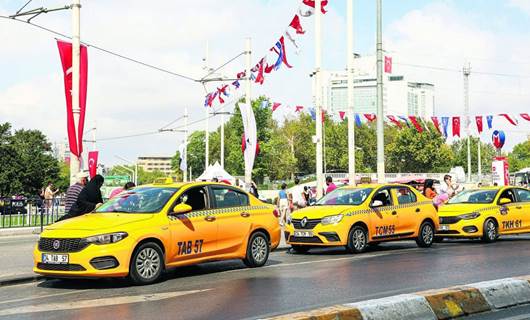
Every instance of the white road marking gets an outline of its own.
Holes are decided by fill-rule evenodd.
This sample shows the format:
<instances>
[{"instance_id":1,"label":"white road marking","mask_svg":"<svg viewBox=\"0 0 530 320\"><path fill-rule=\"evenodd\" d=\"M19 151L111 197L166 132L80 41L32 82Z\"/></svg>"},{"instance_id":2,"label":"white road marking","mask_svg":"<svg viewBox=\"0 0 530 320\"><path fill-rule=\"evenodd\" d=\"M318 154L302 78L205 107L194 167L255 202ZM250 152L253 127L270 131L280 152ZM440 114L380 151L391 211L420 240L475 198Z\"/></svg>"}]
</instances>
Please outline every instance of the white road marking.
<instances>
[{"instance_id":1,"label":"white road marking","mask_svg":"<svg viewBox=\"0 0 530 320\"><path fill-rule=\"evenodd\" d=\"M73 291L65 292L50 294L41 295L37 296L33 296L29 297L16 299L0 301L0 305L7 304L7 303L20 302L24 301L40 299L52 297L62 296L66 295L83 293L83 294L89 291L93 291L96 289L85 289L87 290Z\"/></svg>"},{"instance_id":2,"label":"white road marking","mask_svg":"<svg viewBox=\"0 0 530 320\"><path fill-rule=\"evenodd\" d=\"M158 293L132 296L110 297L97 299L76 301L61 303L55 303L35 305L21 306L9 309L0 310L0 316L52 311L100 307L143 302L148 302L162 300L180 296L204 292L213 289L205 289L203 290L195 290Z\"/></svg>"}]
</instances>

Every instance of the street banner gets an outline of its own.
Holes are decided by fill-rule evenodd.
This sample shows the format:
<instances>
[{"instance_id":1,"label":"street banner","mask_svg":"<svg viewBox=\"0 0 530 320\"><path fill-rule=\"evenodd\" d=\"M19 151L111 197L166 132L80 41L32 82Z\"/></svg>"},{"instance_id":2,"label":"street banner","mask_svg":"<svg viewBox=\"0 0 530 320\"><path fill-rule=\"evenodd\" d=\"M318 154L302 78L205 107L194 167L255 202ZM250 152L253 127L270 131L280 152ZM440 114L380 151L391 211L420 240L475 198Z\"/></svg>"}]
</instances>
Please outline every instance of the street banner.
<instances>
[{"instance_id":1,"label":"street banner","mask_svg":"<svg viewBox=\"0 0 530 320\"><path fill-rule=\"evenodd\" d=\"M452 127L453 137L456 136L460 137L460 117L456 116L458 117L452 117Z\"/></svg>"},{"instance_id":2,"label":"street banner","mask_svg":"<svg viewBox=\"0 0 530 320\"><path fill-rule=\"evenodd\" d=\"M91 180L97 173L98 153L98 151L92 151L88 152L88 167L90 178Z\"/></svg>"},{"instance_id":3,"label":"street banner","mask_svg":"<svg viewBox=\"0 0 530 320\"><path fill-rule=\"evenodd\" d=\"M384 72L387 73L392 73L392 57L386 56L384 58Z\"/></svg>"},{"instance_id":4,"label":"street banner","mask_svg":"<svg viewBox=\"0 0 530 320\"><path fill-rule=\"evenodd\" d=\"M244 129L244 143L245 147L244 150L245 172L252 172L253 166L255 160L257 147L257 131L255 119L253 110L251 106L252 105L240 103L239 106L241 113Z\"/></svg>"},{"instance_id":5,"label":"street banner","mask_svg":"<svg viewBox=\"0 0 530 320\"><path fill-rule=\"evenodd\" d=\"M74 155L79 158L83 152L82 140L84 128L84 123L86 106L87 88L87 73L88 65L87 50L86 46L81 45L80 52L80 71L79 104L80 110L79 123L75 125L74 120L72 105L72 43L57 40L58 49L60 54L63 71L65 90L67 113L67 127L70 152ZM77 127L77 138L76 135L76 125Z\"/></svg>"},{"instance_id":6,"label":"street banner","mask_svg":"<svg viewBox=\"0 0 530 320\"><path fill-rule=\"evenodd\" d=\"M477 130L479 134L483 131L483 125L482 116L476 116L475 118L476 122Z\"/></svg>"},{"instance_id":7,"label":"street banner","mask_svg":"<svg viewBox=\"0 0 530 320\"><path fill-rule=\"evenodd\" d=\"M184 172L186 172L187 168L187 159L186 155L187 143L184 141L179 145L178 152L179 150L180 160L179 168Z\"/></svg>"},{"instance_id":8,"label":"street banner","mask_svg":"<svg viewBox=\"0 0 530 320\"><path fill-rule=\"evenodd\" d=\"M496 182L498 186L504 186L509 185L509 167L508 162L506 157L495 157L492 163L492 181L495 185Z\"/></svg>"}]
</instances>

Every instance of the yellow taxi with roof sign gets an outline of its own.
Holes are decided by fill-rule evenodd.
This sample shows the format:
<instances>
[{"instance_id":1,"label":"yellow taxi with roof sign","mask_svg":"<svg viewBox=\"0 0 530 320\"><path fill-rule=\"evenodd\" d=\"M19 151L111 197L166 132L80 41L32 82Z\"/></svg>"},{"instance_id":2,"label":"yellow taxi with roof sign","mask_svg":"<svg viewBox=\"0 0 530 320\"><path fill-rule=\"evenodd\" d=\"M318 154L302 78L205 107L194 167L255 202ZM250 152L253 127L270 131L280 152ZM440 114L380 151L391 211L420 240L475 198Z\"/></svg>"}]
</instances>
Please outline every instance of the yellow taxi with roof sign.
<instances>
[{"instance_id":1,"label":"yellow taxi with roof sign","mask_svg":"<svg viewBox=\"0 0 530 320\"><path fill-rule=\"evenodd\" d=\"M381 242L408 239L415 239L419 247L428 247L432 244L435 231L438 227L438 216L432 201L426 198L415 189L407 185L391 184L370 184L368 185L348 186L339 188L331 192L319 200L316 205L295 211L291 216L286 227L285 236L294 251L302 253L316 247L331 246L344 246L352 253L364 252L370 244L376 244Z\"/></svg>"},{"instance_id":2,"label":"yellow taxi with roof sign","mask_svg":"<svg viewBox=\"0 0 530 320\"><path fill-rule=\"evenodd\" d=\"M266 263L270 251L279 245L281 232L278 220L278 213L274 207L259 200L252 195L238 188L218 183L194 182L190 183L158 183L140 186L122 193L106 202L92 213L55 223L44 230L34 250L34 272L50 277L129 277L135 284L147 284L156 281L165 269L215 260L240 259L249 267L259 267Z\"/></svg>"},{"instance_id":3,"label":"yellow taxi with roof sign","mask_svg":"<svg viewBox=\"0 0 530 320\"><path fill-rule=\"evenodd\" d=\"M519 187L506 186L508 187L488 187L476 189L465 190L455 196L439 208L440 226L437 232L437 238L480 238L486 242L493 242L501 235L525 233L530 232L530 190Z\"/></svg>"}]
</instances>

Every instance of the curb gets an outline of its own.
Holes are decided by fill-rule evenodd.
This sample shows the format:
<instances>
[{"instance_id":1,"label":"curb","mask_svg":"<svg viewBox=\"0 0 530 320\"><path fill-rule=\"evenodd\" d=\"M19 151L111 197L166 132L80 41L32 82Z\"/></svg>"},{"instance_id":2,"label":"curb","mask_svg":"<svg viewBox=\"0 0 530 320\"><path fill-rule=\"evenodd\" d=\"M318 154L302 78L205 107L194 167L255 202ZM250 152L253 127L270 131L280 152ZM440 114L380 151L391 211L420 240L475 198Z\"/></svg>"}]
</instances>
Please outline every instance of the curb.
<instances>
[{"instance_id":1,"label":"curb","mask_svg":"<svg viewBox=\"0 0 530 320\"><path fill-rule=\"evenodd\" d=\"M13 278L2 280L0 280L0 287L13 285L25 283L34 282L44 279L44 277L42 276L36 275L32 275L30 276L26 276Z\"/></svg>"},{"instance_id":2,"label":"curb","mask_svg":"<svg viewBox=\"0 0 530 320\"><path fill-rule=\"evenodd\" d=\"M339 305L267 318L267 320L285 320L289 319L304 320L387 320L430 319L434 320L451 319L472 314L480 313L527 303L530 303L530 275L521 277L501 279L476 283L463 286L458 286L442 289L424 291L411 294L405 294L383 298Z\"/></svg>"},{"instance_id":3,"label":"curb","mask_svg":"<svg viewBox=\"0 0 530 320\"><path fill-rule=\"evenodd\" d=\"M6 236L30 235L35 235L40 234L40 226L38 227L20 227L4 228L0 228L0 238Z\"/></svg>"}]
</instances>

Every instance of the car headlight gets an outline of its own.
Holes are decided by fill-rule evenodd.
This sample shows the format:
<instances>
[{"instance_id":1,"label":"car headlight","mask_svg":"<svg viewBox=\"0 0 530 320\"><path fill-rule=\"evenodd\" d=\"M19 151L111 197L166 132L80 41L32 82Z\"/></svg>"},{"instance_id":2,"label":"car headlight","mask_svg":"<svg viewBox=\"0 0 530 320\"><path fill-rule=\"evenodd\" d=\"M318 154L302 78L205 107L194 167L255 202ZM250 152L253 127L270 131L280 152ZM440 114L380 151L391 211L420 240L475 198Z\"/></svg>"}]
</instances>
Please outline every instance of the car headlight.
<instances>
[{"instance_id":1,"label":"car headlight","mask_svg":"<svg viewBox=\"0 0 530 320\"><path fill-rule=\"evenodd\" d=\"M471 213L460 215L458 217L463 220L469 220L474 219L480 216L480 213L476 212L473 212Z\"/></svg>"},{"instance_id":2,"label":"car headlight","mask_svg":"<svg viewBox=\"0 0 530 320\"><path fill-rule=\"evenodd\" d=\"M90 244L90 243L99 245L106 244L114 243L122 240L128 236L129 235L125 232L115 232L117 233L112 233L93 236L85 238L86 242Z\"/></svg>"},{"instance_id":3,"label":"car headlight","mask_svg":"<svg viewBox=\"0 0 530 320\"><path fill-rule=\"evenodd\" d=\"M324 225L334 224L339 222L342 220L343 216L342 214L338 214L338 215L329 216L325 217L321 220L321 224Z\"/></svg>"}]
</instances>

